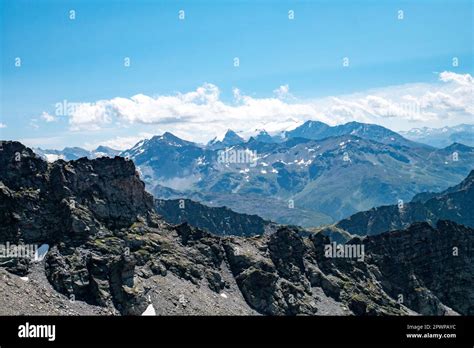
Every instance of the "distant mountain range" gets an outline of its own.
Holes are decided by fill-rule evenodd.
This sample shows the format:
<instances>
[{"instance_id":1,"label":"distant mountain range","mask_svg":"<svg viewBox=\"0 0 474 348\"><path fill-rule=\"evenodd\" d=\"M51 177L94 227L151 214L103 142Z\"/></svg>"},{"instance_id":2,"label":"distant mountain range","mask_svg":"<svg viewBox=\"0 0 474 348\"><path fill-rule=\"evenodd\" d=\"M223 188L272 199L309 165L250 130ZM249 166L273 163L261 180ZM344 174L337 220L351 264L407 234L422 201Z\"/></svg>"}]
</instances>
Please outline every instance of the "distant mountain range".
<instances>
[{"instance_id":1,"label":"distant mountain range","mask_svg":"<svg viewBox=\"0 0 474 348\"><path fill-rule=\"evenodd\" d=\"M448 146L453 143L461 143L470 146L474 146L474 124L461 124L453 127L433 128L424 127L422 128L415 128L408 131L403 131L399 133L405 137L405 138L430 145L439 148Z\"/></svg>"},{"instance_id":2,"label":"distant mountain range","mask_svg":"<svg viewBox=\"0 0 474 348\"><path fill-rule=\"evenodd\" d=\"M345 124L334 126L332 127L324 123L317 121L307 121L302 125L291 131L287 131L285 135L287 139L296 138L302 138L314 140L319 140L331 137L337 137L347 135L351 135L385 144L396 144L401 146L414 147L420 147L420 144L416 144L406 139L397 133L379 125L354 122L350 122Z\"/></svg>"},{"instance_id":3,"label":"distant mountain range","mask_svg":"<svg viewBox=\"0 0 474 348\"><path fill-rule=\"evenodd\" d=\"M121 153L135 162L148 189L155 197L169 199L188 198L210 206L225 206L237 212L261 217L278 223L305 226L315 226L332 223L345 218L357 212L384 205L394 204L401 200L408 202L418 193L428 191L439 192L461 181L474 167L474 148L456 143L442 149L438 149L406 139L400 135L381 126L352 122L344 125L332 127L320 122L309 121L294 130L285 133L283 137L272 137L263 132L247 141L232 131L228 131L224 138L202 145L183 140L169 133L139 142L132 148Z\"/></svg>"},{"instance_id":4,"label":"distant mountain range","mask_svg":"<svg viewBox=\"0 0 474 348\"><path fill-rule=\"evenodd\" d=\"M52 162L61 159L68 161L78 159L82 157L86 157L92 159L102 157L114 157L120 154L121 151L113 149L109 147L103 146L98 146L95 150L89 151L79 147L67 147L62 150L53 150L49 149L33 148L34 152L47 161Z\"/></svg>"},{"instance_id":5,"label":"distant mountain range","mask_svg":"<svg viewBox=\"0 0 474 348\"><path fill-rule=\"evenodd\" d=\"M321 140L326 138L347 135L351 135L379 142L385 144L391 144L395 143L411 147L420 147L420 143L416 144L397 133L379 125L354 122L350 122L342 125L330 126L322 122L309 120L291 131L286 131L281 134L272 136L263 129L257 135L253 136L249 139L250 142L254 141L266 143L280 143L292 138L301 138L313 140ZM217 137L207 144L207 148L214 149L224 148L230 146L242 144L246 142L243 138L238 135L232 130L228 130L225 135L222 141L217 140ZM445 146L455 142L453 141Z\"/></svg>"},{"instance_id":6,"label":"distant mountain range","mask_svg":"<svg viewBox=\"0 0 474 348\"><path fill-rule=\"evenodd\" d=\"M431 128L427 127L419 128L414 128L408 131L395 132L381 126L356 122L350 122L342 125L330 126L322 122L309 120L293 130L284 132L278 135L271 135L264 130L262 130L256 135L250 138L259 142L274 143L279 143L291 138L303 138L315 140L320 140L325 138L350 134L364 138L387 144L395 141L406 146L414 146L413 142L417 142L417 146L423 144L438 148L446 147L454 143L460 143L469 146L474 146L474 125L470 124L461 124L456 126L439 128ZM244 139L231 130L229 130L222 141L214 140L209 143L208 147L216 148L234 145L244 143Z\"/></svg>"},{"instance_id":7,"label":"distant mountain range","mask_svg":"<svg viewBox=\"0 0 474 348\"><path fill-rule=\"evenodd\" d=\"M314 140L319 140L330 137L345 135L352 135L386 144L396 143L408 146L419 146L423 144L439 148L448 146L454 143L459 143L469 146L474 146L474 124L461 124L456 126L439 128L414 128L408 131L395 132L381 126L356 122L350 122L342 125L330 126L322 122L310 120L290 131L284 132L278 135L270 135L266 130L261 130L247 141L235 132L229 129L221 140L215 138L203 147L213 150L218 150L226 147L243 144L247 142L276 143L281 143L293 138L302 138ZM106 146L99 146L94 150L90 151L79 147L67 147L62 150L33 148L34 151L45 159L52 161L57 159L72 160L82 157L87 157L91 159L103 156L113 157L123 152ZM164 133L170 136L174 136L170 133Z\"/></svg>"}]
</instances>

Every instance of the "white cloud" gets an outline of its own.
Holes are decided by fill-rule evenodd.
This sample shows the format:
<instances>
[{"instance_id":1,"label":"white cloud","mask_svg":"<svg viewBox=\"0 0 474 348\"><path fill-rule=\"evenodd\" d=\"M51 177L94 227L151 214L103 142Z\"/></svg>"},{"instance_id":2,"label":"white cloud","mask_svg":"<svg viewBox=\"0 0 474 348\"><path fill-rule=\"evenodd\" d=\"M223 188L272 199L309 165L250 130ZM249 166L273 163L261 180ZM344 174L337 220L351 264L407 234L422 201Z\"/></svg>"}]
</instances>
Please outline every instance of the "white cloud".
<instances>
[{"instance_id":1,"label":"white cloud","mask_svg":"<svg viewBox=\"0 0 474 348\"><path fill-rule=\"evenodd\" d=\"M41 116L39 117L45 121L49 123L49 122L53 122L56 121L56 117L53 116L47 112L43 112Z\"/></svg>"},{"instance_id":2,"label":"white cloud","mask_svg":"<svg viewBox=\"0 0 474 348\"><path fill-rule=\"evenodd\" d=\"M97 142L93 143L86 143L83 147L89 150L92 150L96 148L100 145L106 146L112 148L116 150L124 150L129 149L141 140L150 138L155 134L147 133L141 133L136 136L120 137L120 136L104 141Z\"/></svg>"},{"instance_id":3,"label":"white cloud","mask_svg":"<svg viewBox=\"0 0 474 348\"><path fill-rule=\"evenodd\" d=\"M112 101L105 100L101 100L95 103L77 103L76 106L69 116L70 118L70 123L72 130L99 130L103 125L111 123L113 116L117 116L114 110Z\"/></svg>"},{"instance_id":4,"label":"white cloud","mask_svg":"<svg viewBox=\"0 0 474 348\"><path fill-rule=\"evenodd\" d=\"M364 122L369 122L388 125L395 129L406 128L402 125L413 125L413 123L437 123L450 122L454 124L474 121L474 98L474 81L471 75L467 74L462 75L451 72L443 72L438 75L441 83L425 84L411 84L388 87L368 92L334 98L328 98L318 103L325 114L329 114L343 122L354 120Z\"/></svg>"},{"instance_id":5,"label":"white cloud","mask_svg":"<svg viewBox=\"0 0 474 348\"><path fill-rule=\"evenodd\" d=\"M292 99L294 98L292 94L289 91L289 86L287 83L286 85L282 85L278 88L273 91L274 94L280 99Z\"/></svg>"},{"instance_id":6,"label":"white cloud","mask_svg":"<svg viewBox=\"0 0 474 348\"><path fill-rule=\"evenodd\" d=\"M242 135L249 135L257 129L264 129L275 132L294 127L309 119L322 121L332 125L353 121L383 124L393 129L410 128L429 121L431 125L449 122L459 123L471 120L474 115L473 96L473 77L467 73L463 75L445 71L439 74L439 82L429 84L425 83L392 86L349 95L308 100L298 99L290 94L288 85L283 85L273 91L276 97L259 98L246 95L236 87L233 91L233 101L227 102L221 99L219 87L207 82L193 91L171 95L150 96L139 94L128 98L118 97L108 100L100 100L94 103L82 103L68 116L71 130L99 130L106 126L111 127L131 125L153 125L155 130L169 131L181 137L194 141L205 142L229 128L240 131ZM118 137L116 141L120 145L121 141Z\"/></svg>"},{"instance_id":7,"label":"white cloud","mask_svg":"<svg viewBox=\"0 0 474 348\"><path fill-rule=\"evenodd\" d=\"M7 125L3 123L0 122L0 129L3 128L7 128Z\"/></svg>"},{"instance_id":8,"label":"white cloud","mask_svg":"<svg viewBox=\"0 0 474 348\"><path fill-rule=\"evenodd\" d=\"M455 82L460 85L469 86L472 88L474 81L473 82L473 77L469 74L459 74L452 72L445 71L439 74L441 79L440 80L444 82Z\"/></svg>"}]
</instances>

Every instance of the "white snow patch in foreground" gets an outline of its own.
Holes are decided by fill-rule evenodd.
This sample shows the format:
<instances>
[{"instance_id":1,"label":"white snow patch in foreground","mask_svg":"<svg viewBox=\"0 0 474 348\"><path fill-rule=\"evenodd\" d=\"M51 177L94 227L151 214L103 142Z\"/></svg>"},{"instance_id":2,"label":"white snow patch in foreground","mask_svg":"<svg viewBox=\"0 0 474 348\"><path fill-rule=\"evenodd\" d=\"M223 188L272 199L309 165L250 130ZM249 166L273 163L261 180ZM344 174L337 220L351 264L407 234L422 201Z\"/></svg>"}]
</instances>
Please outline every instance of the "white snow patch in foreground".
<instances>
[{"instance_id":1,"label":"white snow patch in foreground","mask_svg":"<svg viewBox=\"0 0 474 348\"><path fill-rule=\"evenodd\" d=\"M25 276L26 277L20 277L20 279L24 281L28 281L29 279L29 278Z\"/></svg>"},{"instance_id":2,"label":"white snow patch in foreground","mask_svg":"<svg viewBox=\"0 0 474 348\"><path fill-rule=\"evenodd\" d=\"M42 244L37 250L35 254L35 256L34 260L37 262L39 262L43 260L47 253L49 249L49 245L47 244Z\"/></svg>"},{"instance_id":3,"label":"white snow patch in foreground","mask_svg":"<svg viewBox=\"0 0 474 348\"><path fill-rule=\"evenodd\" d=\"M228 298L227 294L223 293L221 293L220 296L224 298Z\"/></svg>"},{"instance_id":4,"label":"white snow patch in foreground","mask_svg":"<svg viewBox=\"0 0 474 348\"><path fill-rule=\"evenodd\" d=\"M156 312L153 306L153 304L149 304L145 311L142 314L142 316L155 316L156 314Z\"/></svg>"}]
</instances>

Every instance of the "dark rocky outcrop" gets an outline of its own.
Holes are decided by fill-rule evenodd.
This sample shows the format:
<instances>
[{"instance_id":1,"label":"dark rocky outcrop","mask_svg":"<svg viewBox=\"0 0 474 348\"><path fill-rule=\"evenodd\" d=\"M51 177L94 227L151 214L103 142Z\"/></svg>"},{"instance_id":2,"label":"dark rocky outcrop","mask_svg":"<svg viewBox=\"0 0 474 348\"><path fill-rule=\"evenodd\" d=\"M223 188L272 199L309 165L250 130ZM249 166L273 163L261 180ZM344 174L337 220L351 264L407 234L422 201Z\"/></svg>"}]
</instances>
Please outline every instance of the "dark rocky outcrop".
<instances>
[{"instance_id":1,"label":"dark rocky outcrop","mask_svg":"<svg viewBox=\"0 0 474 348\"><path fill-rule=\"evenodd\" d=\"M446 313L445 305L460 313L470 315L474 314L474 294L470 289L474 289L474 230L450 221L439 220L435 228L425 222L412 224L407 230L401 230L370 237L364 240L369 264L376 264L383 277L381 281L386 292L393 297L402 295L407 306L417 312L429 315L441 315Z\"/></svg>"}]
</instances>

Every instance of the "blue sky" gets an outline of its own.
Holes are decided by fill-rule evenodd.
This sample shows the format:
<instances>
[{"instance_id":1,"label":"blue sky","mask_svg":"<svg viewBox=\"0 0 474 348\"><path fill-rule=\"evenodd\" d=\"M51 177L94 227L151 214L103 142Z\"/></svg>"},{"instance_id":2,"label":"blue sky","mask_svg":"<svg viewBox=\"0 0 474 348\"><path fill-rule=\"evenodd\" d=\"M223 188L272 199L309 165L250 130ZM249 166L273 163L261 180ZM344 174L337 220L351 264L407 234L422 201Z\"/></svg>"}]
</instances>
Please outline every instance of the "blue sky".
<instances>
[{"instance_id":1,"label":"blue sky","mask_svg":"<svg viewBox=\"0 0 474 348\"><path fill-rule=\"evenodd\" d=\"M160 1L49 1L1 1L1 98L0 121L5 127L0 129L1 138L26 140L33 145L60 147L67 145L89 146L117 137L138 137L163 131L168 127L185 136L192 137L193 122L201 124L202 134L209 138L212 132L205 129L204 120L191 119L189 127L156 119L121 117L118 122L103 121L98 127L73 127L78 118L61 117L47 123L41 116L43 111L54 116L55 104L64 100L80 103L131 97L138 94L156 97L188 93L207 83L217 86L221 103L234 103L236 87L252 101L275 97L275 90L282 86L289 86L291 99L284 102L291 103L357 93L407 84L437 85L442 71L473 75L473 1ZM409 128L410 124L391 119L392 128ZM212 117L207 120L219 123L218 130L233 127ZM179 10L185 10L185 20L178 20ZM130 57L131 67L124 67L124 57ZM342 67L343 57L349 57L349 67ZM237 69L233 64L234 57L239 57L240 65ZM453 68L452 57L458 57L459 65ZM69 18L70 9L77 13L74 21ZM21 57L21 67L15 67L16 57ZM288 10L294 10L294 20L288 18ZM399 10L403 11L404 19L398 19ZM450 118L448 123L457 124L456 119ZM472 115L461 115L461 121ZM185 122L185 118L178 118L180 123ZM425 120L418 120L414 126Z\"/></svg>"}]
</instances>

